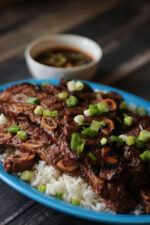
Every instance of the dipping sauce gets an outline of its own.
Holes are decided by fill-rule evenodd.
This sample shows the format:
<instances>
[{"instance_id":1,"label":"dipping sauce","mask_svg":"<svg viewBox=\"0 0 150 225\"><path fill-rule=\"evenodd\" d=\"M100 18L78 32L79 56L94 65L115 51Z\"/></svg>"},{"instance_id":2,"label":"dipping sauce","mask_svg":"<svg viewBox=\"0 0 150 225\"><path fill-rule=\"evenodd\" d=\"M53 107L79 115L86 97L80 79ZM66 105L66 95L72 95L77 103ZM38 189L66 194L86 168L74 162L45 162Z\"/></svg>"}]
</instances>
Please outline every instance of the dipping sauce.
<instances>
[{"instance_id":1,"label":"dipping sauce","mask_svg":"<svg viewBox=\"0 0 150 225\"><path fill-rule=\"evenodd\" d=\"M84 65L92 61L93 61L92 57L76 49L72 48L56 48L54 49L50 49L45 51L41 53L36 57L35 56L35 60L42 64L54 67L68 68L80 66Z\"/></svg>"}]
</instances>

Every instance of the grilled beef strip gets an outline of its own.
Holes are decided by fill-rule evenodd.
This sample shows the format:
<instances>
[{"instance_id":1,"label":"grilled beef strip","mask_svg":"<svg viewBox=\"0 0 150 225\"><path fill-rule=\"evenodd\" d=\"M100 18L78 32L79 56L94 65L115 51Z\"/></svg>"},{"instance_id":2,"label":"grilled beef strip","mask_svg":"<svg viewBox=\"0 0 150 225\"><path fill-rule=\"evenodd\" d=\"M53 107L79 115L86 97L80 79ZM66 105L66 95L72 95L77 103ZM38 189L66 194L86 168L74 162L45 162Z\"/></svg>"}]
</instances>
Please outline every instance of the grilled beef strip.
<instances>
[{"instance_id":1,"label":"grilled beef strip","mask_svg":"<svg viewBox=\"0 0 150 225\"><path fill-rule=\"evenodd\" d=\"M59 166L56 165L59 164L65 163L64 167L64 171L71 175L78 174L79 174L77 170L75 169L79 166L78 165L75 160L67 160L62 153L57 145L53 143L43 130L39 127L35 126L36 125L32 123L25 117L17 117L19 118L10 119L9 123L4 125L0 125L0 145L3 145L7 147L11 147L16 148L23 152L25 152L36 155L36 160L39 157L59 170ZM28 139L29 140L25 141L20 140L16 134L11 134L7 132L8 129L10 125L16 125L20 126L21 130L25 130L28 135ZM10 164L10 158L7 159L9 160L6 159L4 164L6 168L11 166L7 166L7 163ZM11 162L12 168L8 170L11 171L15 171L13 170L13 165ZM14 154L11 158L13 161L13 157L15 160L15 156ZM16 163L22 162L18 160L18 162ZM16 157L18 158L18 153Z\"/></svg>"},{"instance_id":2,"label":"grilled beef strip","mask_svg":"<svg viewBox=\"0 0 150 225\"><path fill-rule=\"evenodd\" d=\"M96 193L103 198L106 205L116 211L122 213L127 212L135 206L136 202L136 197L132 191L132 189L126 185L127 180L121 177L126 173L126 169L124 165L127 161L124 157L124 151L121 152L108 141L108 146L103 148L97 144L101 139L101 138L111 134L119 134L121 130L123 132L132 132L132 126L129 130L127 127L122 128L117 122L116 117L122 117L122 113L117 109L100 117L87 117L85 122L90 122L94 119L99 121L108 119L113 122L115 128L110 131L112 124L108 123L108 127L102 129L98 137L93 139L84 137L86 141L86 147L84 152L80 156L74 152L70 152L70 141L72 133L76 131L81 132L81 127L76 125L73 120L73 116L83 112L84 109L87 109L89 104L94 104L109 98L114 100L117 105L122 101L122 97L116 93L100 94L97 99L95 92L94 94L87 85L87 94L80 92L69 93L66 87L66 82L62 80L61 84L55 87L50 85L44 89L38 86L31 86L31 91L29 94L27 85L27 90L23 93L26 97L39 97L43 106L48 109L53 110L59 110L59 116L55 118L42 117L34 115L35 106L30 104L24 103L25 99L20 94L22 87L16 86L20 90L13 93L14 88L13 87L6 90L7 94L3 92L0 97L1 102L0 107L1 111L7 115L16 117L19 115L27 116L34 123L41 127L53 143L50 147L56 149L56 141L58 144L59 151L64 157L57 165L61 170L67 172L64 168L66 164L73 165L75 171L76 169L76 161L78 165L78 171L80 171L80 175L91 185ZM57 99L56 95L62 91L67 91L70 96L72 94L80 99L80 106L72 108L67 108L65 102ZM87 155L90 150L98 159L96 162L91 161ZM136 123L142 119L134 115L134 125L136 130ZM45 155L43 149L40 149L40 157L44 159ZM11 97L7 98L8 92L10 92ZM59 156L52 153L55 159ZM16 94L20 100L16 99ZM129 169L127 173L131 173ZM70 161L73 160L73 163Z\"/></svg>"},{"instance_id":3,"label":"grilled beef strip","mask_svg":"<svg viewBox=\"0 0 150 225\"><path fill-rule=\"evenodd\" d=\"M33 165L37 162L37 158L35 154L34 153L30 153L26 152L24 153L20 153L12 154L5 159L4 164L4 168L7 172L11 173L12 172L20 172L25 170L29 170L32 169Z\"/></svg>"}]
</instances>

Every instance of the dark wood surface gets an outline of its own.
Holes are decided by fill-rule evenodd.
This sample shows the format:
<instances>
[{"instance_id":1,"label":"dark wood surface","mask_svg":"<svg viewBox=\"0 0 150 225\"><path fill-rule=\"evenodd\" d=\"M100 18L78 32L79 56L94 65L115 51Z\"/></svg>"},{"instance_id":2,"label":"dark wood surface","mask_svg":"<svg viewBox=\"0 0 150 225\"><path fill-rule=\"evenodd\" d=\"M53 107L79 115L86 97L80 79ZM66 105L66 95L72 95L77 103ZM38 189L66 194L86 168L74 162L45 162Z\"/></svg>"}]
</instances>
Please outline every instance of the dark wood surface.
<instances>
[{"instance_id":1,"label":"dark wood surface","mask_svg":"<svg viewBox=\"0 0 150 225\"><path fill-rule=\"evenodd\" d=\"M71 1L67 0L62 1L58 0L52 1L45 0L35 1L25 1L14 0L10 1L0 1L0 84L23 79L32 78L26 66L24 58L24 47L33 39L42 35L57 32L72 33L87 36L97 41L102 46L104 53L103 58L99 66L99 70L93 79L93 81L110 85L133 93L149 100L150 100L150 0L112 0L75 0ZM10 224L19 225L41 225L45 224L60 225L75 225L86 224L93 225L97 223L75 218L56 211L41 205L29 199L17 192L1 181L0 182L0 225Z\"/></svg>"}]
</instances>

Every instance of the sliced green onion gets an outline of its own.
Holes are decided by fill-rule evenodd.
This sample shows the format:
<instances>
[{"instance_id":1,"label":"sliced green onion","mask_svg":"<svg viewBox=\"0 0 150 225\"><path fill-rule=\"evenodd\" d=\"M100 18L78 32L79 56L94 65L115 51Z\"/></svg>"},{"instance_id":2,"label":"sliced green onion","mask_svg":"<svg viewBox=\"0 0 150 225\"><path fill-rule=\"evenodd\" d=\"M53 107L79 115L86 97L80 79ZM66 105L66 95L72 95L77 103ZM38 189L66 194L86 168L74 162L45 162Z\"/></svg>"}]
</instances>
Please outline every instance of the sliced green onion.
<instances>
[{"instance_id":1,"label":"sliced green onion","mask_svg":"<svg viewBox=\"0 0 150 225\"><path fill-rule=\"evenodd\" d=\"M83 115L78 115L74 117L74 121L79 124L83 123L85 118L84 117Z\"/></svg>"},{"instance_id":2,"label":"sliced green onion","mask_svg":"<svg viewBox=\"0 0 150 225\"><path fill-rule=\"evenodd\" d=\"M102 146L106 144L107 144L108 141L107 138L103 137L100 142L100 143Z\"/></svg>"},{"instance_id":3,"label":"sliced green onion","mask_svg":"<svg viewBox=\"0 0 150 225\"><path fill-rule=\"evenodd\" d=\"M99 122L100 126L101 127L105 127L106 125L106 123L102 121Z\"/></svg>"},{"instance_id":4,"label":"sliced green onion","mask_svg":"<svg viewBox=\"0 0 150 225\"><path fill-rule=\"evenodd\" d=\"M72 92L76 90L76 85L75 81L70 81L67 83L67 87L70 92Z\"/></svg>"},{"instance_id":5,"label":"sliced green onion","mask_svg":"<svg viewBox=\"0 0 150 225\"><path fill-rule=\"evenodd\" d=\"M44 108L41 106L37 106L34 111L35 115L40 115L38 116L43 115Z\"/></svg>"},{"instance_id":6,"label":"sliced green onion","mask_svg":"<svg viewBox=\"0 0 150 225\"><path fill-rule=\"evenodd\" d=\"M119 141L119 137L117 136L111 135L110 138L111 142L118 142Z\"/></svg>"},{"instance_id":7,"label":"sliced green onion","mask_svg":"<svg viewBox=\"0 0 150 225\"><path fill-rule=\"evenodd\" d=\"M65 64L67 60L66 57L61 56L60 58L59 56L59 64L61 65Z\"/></svg>"},{"instance_id":8,"label":"sliced green onion","mask_svg":"<svg viewBox=\"0 0 150 225\"><path fill-rule=\"evenodd\" d=\"M71 142L71 150L75 151L79 154L83 152L85 143L85 141L82 137L81 139L77 133L73 133L72 135Z\"/></svg>"},{"instance_id":9,"label":"sliced green onion","mask_svg":"<svg viewBox=\"0 0 150 225\"><path fill-rule=\"evenodd\" d=\"M90 123L82 122L84 123L79 123L80 126L90 126Z\"/></svg>"},{"instance_id":10,"label":"sliced green onion","mask_svg":"<svg viewBox=\"0 0 150 225\"><path fill-rule=\"evenodd\" d=\"M63 92L58 94L58 98L61 99L65 100L67 98L68 94L67 92Z\"/></svg>"},{"instance_id":11,"label":"sliced green onion","mask_svg":"<svg viewBox=\"0 0 150 225\"><path fill-rule=\"evenodd\" d=\"M119 147L117 148L122 147L123 143L123 140L120 138L118 138L118 139L117 147Z\"/></svg>"},{"instance_id":12,"label":"sliced green onion","mask_svg":"<svg viewBox=\"0 0 150 225\"><path fill-rule=\"evenodd\" d=\"M39 104L40 100L39 98L32 97L28 97L30 98L27 98L26 103L35 104Z\"/></svg>"},{"instance_id":13,"label":"sliced green onion","mask_svg":"<svg viewBox=\"0 0 150 225\"><path fill-rule=\"evenodd\" d=\"M97 104L98 110L103 113L106 112L110 111L109 110L108 106L105 104L101 102Z\"/></svg>"},{"instance_id":14,"label":"sliced green onion","mask_svg":"<svg viewBox=\"0 0 150 225\"><path fill-rule=\"evenodd\" d=\"M46 87L50 84L47 82L43 82L42 85L42 87Z\"/></svg>"},{"instance_id":15,"label":"sliced green onion","mask_svg":"<svg viewBox=\"0 0 150 225\"><path fill-rule=\"evenodd\" d=\"M32 171L26 170L22 172L20 176L20 179L24 181L29 181L33 178L34 174Z\"/></svg>"},{"instance_id":16,"label":"sliced green onion","mask_svg":"<svg viewBox=\"0 0 150 225\"><path fill-rule=\"evenodd\" d=\"M90 158L94 161L98 160L97 159L93 154L94 153L90 152L88 154L89 158Z\"/></svg>"},{"instance_id":17,"label":"sliced green onion","mask_svg":"<svg viewBox=\"0 0 150 225\"><path fill-rule=\"evenodd\" d=\"M150 161L150 150L145 150L141 155L140 153L140 157L142 161Z\"/></svg>"},{"instance_id":18,"label":"sliced green onion","mask_svg":"<svg viewBox=\"0 0 150 225\"><path fill-rule=\"evenodd\" d=\"M97 105L89 105L89 111L90 115L98 115L99 113L99 111Z\"/></svg>"},{"instance_id":19,"label":"sliced green onion","mask_svg":"<svg viewBox=\"0 0 150 225\"><path fill-rule=\"evenodd\" d=\"M84 115L86 116L90 116L91 114L90 115L90 110L88 109L86 110L84 110Z\"/></svg>"},{"instance_id":20,"label":"sliced green onion","mask_svg":"<svg viewBox=\"0 0 150 225\"><path fill-rule=\"evenodd\" d=\"M123 113L121 114L125 117L129 117L128 116L126 113Z\"/></svg>"},{"instance_id":21,"label":"sliced green onion","mask_svg":"<svg viewBox=\"0 0 150 225\"><path fill-rule=\"evenodd\" d=\"M8 133L16 133L20 130L20 126L13 125L8 128Z\"/></svg>"},{"instance_id":22,"label":"sliced green onion","mask_svg":"<svg viewBox=\"0 0 150 225\"><path fill-rule=\"evenodd\" d=\"M98 103L94 105L89 105L89 109L90 115L101 115L101 114L109 111L109 109L107 105L101 102Z\"/></svg>"},{"instance_id":23,"label":"sliced green onion","mask_svg":"<svg viewBox=\"0 0 150 225\"><path fill-rule=\"evenodd\" d=\"M131 126L133 122L133 118L130 116L125 116L124 119L124 124L128 126Z\"/></svg>"},{"instance_id":24,"label":"sliced green onion","mask_svg":"<svg viewBox=\"0 0 150 225\"><path fill-rule=\"evenodd\" d=\"M119 106L120 109L123 110L127 109L128 107L127 103L124 101L122 101Z\"/></svg>"},{"instance_id":25,"label":"sliced green onion","mask_svg":"<svg viewBox=\"0 0 150 225\"><path fill-rule=\"evenodd\" d=\"M137 108L136 113L141 116L146 116L147 115L147 111L142 107L138 107L140 108Z\"/></svg>"},{"instance_id":26,"label":"sliced green onion","mask_svg":"<svg viewBox=\"0 0 150 225\"><path fill-rule=\"evenodd\" d=\"M79 101L78 100L75 96L72 96L66 100L67 106L70 107L74 107L74 106L78 105Z\"/></svg>"},{"instance_id":27,"label":"sliced green onion","mask_svg":"<svg viewBox=\"0 0 150 225\"><path fill-rule=\"evenodd\" d=\"M89 109L89 114L92 115L98 115L99 113L99 111L95 109Z\"/></svg>"},{"instance_id":28,"label":"sliced green onion","mask_svg":"<svg viewBox=\"0 0 150 225\"><path fill-rule=\"evenodd\" d=\"M134 143L134 138L131 136L127 136L125 141L128 146L134 145L135 141Z\"/></svg>"},{"instance_id":29,"label":"sliced green onion","mask_svg":"<svg viewBox=\"0 0 150 225\"><path fill-rule=\"evenodd\" d=\"M140 149L145 147L145 143L141 141L136 138L134 138L135 144L137 148L141 148Z\"/></svg>"},{"instance_id":30,"label":"sliced green onion","mask_svg":"<svg viewBox=\"0 0 150 225\"><path fill-rule=\"evenodd\" d=\"M117 136L112 135L111 134L110 139L112 142L117 142L117 147L121 147L123 144L123 142L122 138L121 138Z\"/></svg>"},{"instance_id":31,"label":"sliced green onion","mask_svg":"<svg viewBox=\"0 0 150 225\"><path fill-rule=\"evenodd\" d=\"M45 191L46 193L46 185L40 184L38 188L38 191L40 191L44 193Z\"/></svg>"},{"instance_id":32,"label":"sliced green onion","mask_svg":"<svg viewBox=\"0 0 150 225\"><path fill-rule=\"evenodd\" d=\"M58 111L57 110L53 111L48 110L44 110L43 112L43 116L54 117L56 117L58 115Z\"/></svg>"},{"instance_id":33,"label":"sliced green onion","mask_svg":"<svg viewBox=\"0 0 150 225\"><path fill-rule=\"evenodd\" d=\"M80 203L80 200L74 199L73 198L71 203L74 205L78 205L79 207Z\"/></svg>"},{"instance_id":34,"label":"sliced green onion","mask_svg":"<svg viewBox=\"0 0 150 225\"><path fill-rule=\"evenodd\" d=\"M150 138L150 132L146 130L142 130L140 133L138 140L139 138L139 140L144 142L148 142Z\"/></svg>"},{"instance_id":35,"label":"sliced green onion","mask_svg":"<svg viewBox=\"0 0 150 225\"><path fill-rule=\"evenodd\" d=\"M76 87L76 91L82 91L84 87L84 84L80 81L78 81L75 83Z\"/></svg>"},{"instance_id":36,"label":"sliced green onion","mask_svg":"<svg viewBox=\"0 0 150 225\"><path fill-rule=\"evenodd\" d=\"M125 142L127 135L121 134L123 135L119 135L119 138L121 139L123 139L121 140Z\"/></svg>"},{"instance_id":37,"label":"sliced green onion","mask_svg":"<svg viewBox=\"0 0 150 225\"><path fill-rule=\"evenodd\" d=\"M27 140L28 138L28 133L27 135L26 131L23 131L21 130L17 132L17 136L22 140Z\"/></svg>"},{"instance_id":38,"label":"sliced green onion","mask_svg":"<svg viewBox=\"0 0 150 225\"><path fill-rule=\"evenodd\" d=\"M63 192L57 192L54 197L58 199L61 199L64 194Z\"/></svg>"},{"instance_id":39,"label":"sliced green onion","mask_svg":"<svg viewBox=\"0 0 150 225\"><path fill-rule=\"evenodd\" d=\"M93 130L90 128L85 128L82 132L82 134L91 138L95 137L98 133L98 131L94 130Z\"/></svg>"},{"instance_id":40,"label":"sliced green onion","mask_svg":"<svg viewBox=\"0 0 150 225\"><path fill-rule=\"evenodd\" d=\"M93 120L91 124L90 129L98 132L98 131L100 127L100 123L98 121L94 120Z\"/></svg>"}]
</instances>

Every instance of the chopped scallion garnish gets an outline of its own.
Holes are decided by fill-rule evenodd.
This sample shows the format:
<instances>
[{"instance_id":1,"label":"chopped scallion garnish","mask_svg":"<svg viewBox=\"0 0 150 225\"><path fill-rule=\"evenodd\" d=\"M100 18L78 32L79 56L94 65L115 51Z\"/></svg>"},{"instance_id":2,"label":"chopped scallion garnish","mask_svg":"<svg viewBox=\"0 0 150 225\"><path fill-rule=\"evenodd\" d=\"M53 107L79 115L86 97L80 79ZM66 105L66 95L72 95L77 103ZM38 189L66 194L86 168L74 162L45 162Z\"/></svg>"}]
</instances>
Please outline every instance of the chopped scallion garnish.
<instances>
[{"instance_id":1,"label":"chopped scallion garnish","mask_svg":"<svg viewBox=\"0 0 150 225\"><path fill-rule=\"evenodd\" d=\"M145 143L141 141L136 138L134 138L135 144L137 148L141 148L140 149L145 147Z\"/></svg>"},{"instance_id":2,"label":"chopped scallion garnish","mask_svg":"<svg viewBox=\"0 0 150 225\"><path fill-rule=\"evenodd\" d=\"M140 153L140 157L142 161L150 161L150 150L145 150L141 155Z\"/></svg>"},{"instance_id":3,"label":"chopped scallion garnish","mask_svg":"<svg viewBox=\"0 0 150 225\"><path fill-rule=\"evenodd\" d=\"M82 122L84 123L79 123L80 126L90 126L90 123Z\"/></svg>"},{"instance_id":4,"label":"chopped scallion garnish","mask_svg":"<svg viewBox=\"0 0 150 225\"><path fill-rule=\"evenodd\" d=\"M44 110L43 112L43 116L54 117L56 117L58 115L58 111L57 110L53 111L48 110Z\"/></svg>"},{"instance_id":5,"label":"chopped scallion garnish","mask_svg":"<svg viewBox=\"0 0 150 225\"><path fill-rule=\"evenodd\" d=\"M20 176L20 179L24 181L30 181L33 177L34 175L32 171L26 170L22 172Z\"/></svg>"},{"instance_id":6,"label":"chopped scallion garnish","mask_svg":"<svg viewBox=\"0 0 150 225\"><path fill-rule=\"evenodd\" d=\"M35 115L40 115L38 116L43 115L44 108L41 106L37 106L34 111Z\"/></svg>"},{"instance_id":7,"label":"chopped scallion garnish","mask_svg":"<svg viewBox=\"0 0 150 225\"><path fill-rule=\"evenodd\" d=\"M26 131L23 131L21 130L17 132L17 136L22 140L27 140L28 138L28 133L27 135Z\"/></svg>"},{"instance_id":8,"label":"chopped scallion garnish","mask_svg":"<svg viewBox=\"0 0 150 225\"><path fill-rule=\"evenodd\" d=\"M119 137L114 135L111 135L110 138L111 141L114 142L118 142L119 141Z\"/></svg>"},{"instance_id":9,"label":"chopped scallion garnish","mask_svg":"<svg viewBox=\"0 0 150 225\"><path fill-rule=\"evenodd\" d=\"M16 133L20 130L20 126L14 125L10 126L8 129L8 133Z\"/></svg>"},{"instance_id":10,"label":"chopped scallion garnish","mask_svg":"<svg viewBox=\"0 0 150 225\"><path fill-rule=\"evenodd\" d=\"M79 154L83 152L85 143L85 140L84 139L79 137L78 133L74 133L72 134L71 143L71 150L75 151Z\"/></svg>"},{"instance_id":11,"label":"chopped scallion garnish","mask_svg":"<svg viewBox=\"0 0 150 225\"><path fill-rule=\"evenodd\" d=\"M94 161L98 160L97 159L96 156L94 156L92 152L89 152L88 154L89 158L90 158Z\"/></svg>"},{"instance_id":12,"label":"chopped scallion garnish","mask_svg":"<svg viewBox=\"0 0 150 225\"><path fill-rule=\"evenodd\" d=\"M106 123L102 121L99 122L100 126L101 127L105 127L106 125Z\"/></svg>"},{"instance_id":13,"label":"chopped scallion garnish","mask_svg":"<svg viewBox=\"0 0 150 225\"><path fill-rule=\"evenodd\" d=\"M76 87L76 91L82 91L84 87L84 84L80 81L78 81L75 83Z\"/></svg>"},{"instance_id":14,"label":"chopped scallion garnish","mask_svg":"<svg viewBox=\"0 0 150 225\"><path fill-rule=\"evenodd\" d=\"M26 103L35 104L39 104L40 100L39 98L33 97L29 97L28 99L27 97Z\"/></svg>"},{"instance_id":15,"label":"chopped scallion garnish","mask_svg":"<svg viewBox=\"0 0 150 225\"><path fill-rule=\"evenodd\" d=\"M99 112L105 113L103 112L108 112L109 110L108 106L104 103L101 102L97 104L97 105Z\"/></svg>"},{"instance_id":16,"label":"chopped scallion garnish","mask_svg":"<svg viewBox=\"0 0 150 225\"><path fill-rule=\"evenodd\" d=\"M127 109L128 107L127 103L124 101L122 101L119 106L120 109L123 110Z\"/></svg>"},{"instance_id":17,"label":"chopped scallion garnish","mask_svg":"<svg viewBox=\"0 0 150 225\"><path fill-rule=\"evenodd\" d=\"M135 142L133 137L131 136L127 136L125 141L128 146L134 145Z\"/></svg>"},{"instance_id":18,"label":"chopped scallion garnish","mask_svg":"<svg viewBox=\"0 0 150 225\"><path fill-rule=\"evenodd\" d=\"M67 92L63 92L58 94L58 98L64 100L67 98L68 94Z\"/></svg>"},{"instance_id":19,"label":"chopped scallion garnish","mask_svg":"<svg viewBox=\"0 0 150 225\"><path fill-rule=\"evenodd\" d=\"M76 90L76 85L75 81L70 81L67 83L67 87L70 92L72 92Z\"/></svg>"},{"instance_id":20,"label":"chopped scallion garnish","mask_svg":"<svg viewBox=\"0 0 150 225\"><path fill-rule=\"evenodd\" d=\"M138 107L136 111L137 114L141 116L146 116L147 115L147 111L142 107Z\"/></svg>"},{"instance_id":21,"label":"chopped scallion garnish","mask_svg":"<svg viewBox=\"0 0 150 225\"><path fill-rule=\"evenodd\" d=\"M54 197L58 199L61 199L64 194L63 192L57 192Z\"/></svg>"},{"instance_id":22,"label":"chopped scallion garnish","mask_svg":"<svg viewBox=\"0 0 150 225\"><path fill-rule=\"evenodd\" d=\"M100 142L100 143L102 146L106 144L107 144L108 141L107 138L103 137Z\"/></svg>"},{"instance_id":23,"label":"chopped scallion garnish","mask_svg":"<svg viewBox=\"0 0 150 225\"><path fill-rule=\"evenodd\" d=\"M79 207L80 203L80 200L74 199L73 198L71 203L74 205L78 205Z\"/></svg>"},{"instance_id":24,"label":"chopped scallion garnish","mask_svg":"<svg viewBox=\"0 0 150 225\"><path fill-rule=\"evenodd\" d=\"M74 106L78 105L79 101L78 100L75 96L72 96L66 100L67 106L70 107L74 107Z\"/></svg>"},{"instance_id":25,"label":"chopped scallion garnish","mask_svg":"<svg viewBox=\"0 0 150 225\"><path fill-rule=\"evenodd\" d=\"M46 193L46 185L40 184L38 188L38 191L40 191L44 193L45 191Z\"/></svg>"},{"instance_id":26,"label":"chopped scallion garnish","mask_svg":"<svg viewBox=\"0 0 150 225\"><path fill-rule=\"evenodd\" d=\"M128 126L131 126L133 122L133 118L130 116L125 116L124 119L124 124Z\"/></svg>"},{"instance_id":27,"label":"chopped scallion garnish","mask_svg":"<svg viewBox=\"0 0 150 225\"><path fill-rule=\"evenodd\" d=\"M90 129L98 132L98 131L100 127L100 123L98 121L94 120L93 120L91 124Z\"/></svg>"},{"instance_id":28,"label":"chopped scallion garnish","mask_svg":"<svg viewBox=\"0 0 150 225\"><path fill-rule=\"evenodd\" d=\"M82 115L78 115L74 117L74 121L79 124L83 123L84 121L84 116Z\"/></svg>"},{"instance_id":29,"label":"chopped scallion garnish","mask_svg":"<svg viewBox=\"0 0 150 225\"><path fill-rule=\"evenodd\" d=\"M147 142L150 140L150 132L146 130L142 130L140 133L139 138L138 138L140 141Z\"/></svg>"},{"instance_id":30,"label":"chopped scallion garnish","mask_svg":"<svg viewBox=\"0 0 150 225\"><path fill-rule=\"evenodd\" d=\"M93 130L90 128L85 128L82 132L82 134L91 138L95 137L98 133L98 131L94 130Z\"/></svg>"}]
</instances>

